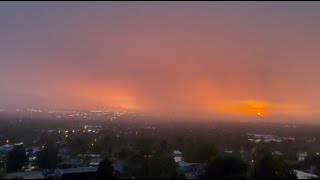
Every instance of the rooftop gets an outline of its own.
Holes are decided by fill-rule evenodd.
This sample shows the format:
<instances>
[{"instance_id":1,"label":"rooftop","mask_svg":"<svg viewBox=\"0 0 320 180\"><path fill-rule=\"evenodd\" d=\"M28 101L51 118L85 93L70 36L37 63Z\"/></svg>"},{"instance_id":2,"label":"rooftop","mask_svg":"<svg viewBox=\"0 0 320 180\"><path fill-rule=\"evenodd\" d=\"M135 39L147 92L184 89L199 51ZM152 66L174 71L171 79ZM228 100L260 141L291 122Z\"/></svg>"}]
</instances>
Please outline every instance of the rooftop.
<instances>
[{"instance_id":1,"label":"rooftop","mask_svg":"<svg viewBox=\"0 0 320 180\"><path fill-rule=\"evenodd\" d=\"M174 150L173 153L176 155L182 155L182 152L178 150Z\"/></svg>"},{"instance_id":2,"label":"rooftop","mask_svg":"<svg viewBox=\"0 0 320 180\"><path fill-rule=\"evenodd\" d=\"M314 179L319 177L316 175L304 172L303 171L295 170L295 172L297 176L298 179Z\"/></svg>"},{"instance_id":3,"label":"rooftop","mask_svg":"<svg viewBox=\"0 0 320 180\"><path fill-rule=\"evenodd\" d=\"M37 171L35 172L25 172L9 173L7 174L7 178L10 179L15 179L19 178L28 179L44 179L44 176L42 172L41 171Z\"/></svg>"},{"instance_id":4,"label":"rooftop","mask_svg":"<svg viewBox=\"0 0 320 180\"><path fill-rule=\"evenodd\" d=\"M308 153L304 152L306 153L297 153L297 156L302 157L307 157L308 155Z\"/></svg>"},{"instance_id":5,"label":"rooftop","mask_svg":"<svg viewBox=\"0 0 320 180\"><path fill-rule=\"evenodd\" d=\"M64 174L82 173L92 172L96 172L97 171L97 167L80 167L78 168L61 169L57 169L56 171L56 173L58 176L62 176Z\"/></svg>"}]
</instances>

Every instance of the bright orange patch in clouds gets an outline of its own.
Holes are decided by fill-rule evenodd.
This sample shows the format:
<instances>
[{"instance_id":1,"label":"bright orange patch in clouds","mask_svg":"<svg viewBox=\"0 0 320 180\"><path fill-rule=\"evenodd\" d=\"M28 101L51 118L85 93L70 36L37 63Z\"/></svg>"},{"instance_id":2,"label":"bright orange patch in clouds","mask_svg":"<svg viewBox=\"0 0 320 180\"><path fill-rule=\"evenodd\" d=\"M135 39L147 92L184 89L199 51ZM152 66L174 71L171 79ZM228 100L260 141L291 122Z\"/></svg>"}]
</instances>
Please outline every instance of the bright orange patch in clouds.
<instances>
[{"instance_id":1,"label":"bright orange patch in clouds","mask_svg":"<svg viewBox=\"0 0 320 180\"><path fill-rule=\"evenodd\" d=\"M72 91L72 95L77 99L79 99L82 103L87 105L88 107L86 108L94 108L110 110L126 110L135 111L140 110L140 106L137 105L135 96L128 88L120 86L109 87L105 86L76 85L71 89L75 89L78 91Z\"/></svg>"},{"instance_id":2,"label":"bright orange patch in clouds","mask_svg":"<svg viewBox=\"0 0 320 180\"><path fill-rule=\"evenodd\" d=\"M228 105L222 105L220 109L222 112L227 113L231 113L247 115L256 115L261 116L268 115L270 112L270 104L265 102L253 101L240 101L242 102L238 102L228 103Z\"/></svg>"},{"instance_id":3,"label":"bright orange patch in clouds","mask_svg":"<svg viewBox=\"0 0 320 180\"><path fill-rule=\"evenodd\" d=\"M302 116L306 116L314 114L319 114L313 110L309 107L306 106L302 104L286 103L267 102L261 101L257 101L251 100L249 101L241 101L229 102L222 105L219 107L220 112L227 114L248 115L258 116L277 115L283 115Z\"/></svg>"}]
</instances>

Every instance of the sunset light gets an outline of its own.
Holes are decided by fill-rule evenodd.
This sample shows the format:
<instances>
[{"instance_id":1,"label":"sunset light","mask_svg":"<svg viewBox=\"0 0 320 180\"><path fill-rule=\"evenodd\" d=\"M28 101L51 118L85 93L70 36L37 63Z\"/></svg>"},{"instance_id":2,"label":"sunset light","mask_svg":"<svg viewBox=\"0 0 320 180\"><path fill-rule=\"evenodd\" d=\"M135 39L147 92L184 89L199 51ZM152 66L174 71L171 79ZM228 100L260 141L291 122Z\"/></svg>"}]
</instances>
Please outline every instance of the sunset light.
<instances>
[{"instance_id":1,"label":"sunset light","mask_svg":"<svg viewBox=\"0 0 320 180\"><path fill-rule=\"evenodd\" d=\"M0 1L0 179L319 179L320 173L320 2L302 1L295 2L283 1L236 1L232 2L214 1L153 1L57 1L53 2L37 1Z\"/></svg>"},{"instance_id":2,"label":"sunset light","mask_svg":"<svg viewBox=\"0 0 320 180\"><path fill-rule=\"evenodd\" d=\"M137 7L128 2L102 6L97 1L77 8L71 4L46 6L35 3L25 5L22 11L9 10L20 7L14 4L2 4L0 20L1 24L0 32L7 35L0 41L5 42L0 49L1 58L0 75L0 109L12 108L85 109L114 110L126 110L154 116L199 117L211 119L218 116L224 119L237 116L263 116L267 118L281 115L312 118L320 116L319 89L319 64L320 51L318 47L320 25L312 12L318 14L317 10L297 6L283 11L278 8L248 3L244 6L237 3L213 5L202 1L196 5L158 2L154 4L142 3ZM42 14L46 9L48 13Z\"/></svg>"}]
</instances>

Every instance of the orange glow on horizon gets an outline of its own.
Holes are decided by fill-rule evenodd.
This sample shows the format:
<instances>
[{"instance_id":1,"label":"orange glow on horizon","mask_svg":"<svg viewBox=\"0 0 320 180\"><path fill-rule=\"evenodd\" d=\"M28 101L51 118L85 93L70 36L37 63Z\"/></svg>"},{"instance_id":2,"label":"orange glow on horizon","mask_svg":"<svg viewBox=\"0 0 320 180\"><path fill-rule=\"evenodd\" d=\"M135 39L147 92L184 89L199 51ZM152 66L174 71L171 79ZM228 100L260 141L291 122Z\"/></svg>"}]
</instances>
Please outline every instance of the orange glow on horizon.
<instances>
[{"instance_id":1,"label":"orange glow on horizon","mask_svg":"<svg viewBox=\"0 0 320 180\"><path fill-rule=\"evenodd\" d=\"M76 89L79 91L75 92L71 92L75 98L75 99L80 101L88 106L87 108L94 108L110 110L110 109L117 110L123 110L136 111L140 110L140 106L136 103L135 96L128 88L123 87L119 86L109 87L92 85L84 84L77 84L79 85L74 85L72 89Z\"/></svg>"},{"instance_id":2,"label":"orange glow on horizon","mask_svg":"<svg viewBox=\"0 0 320 180\"><path fill-rule=\"evenodd\" d=\"M75 83L67 85L68 89L68 94L74 98L70 100L70 105L81 104L83 108L107 110L123 110L139 112L154 115L160 115L195 117L213 117L217 115L222 115L223 117L234 116L252 116L267 117L271 115L307 115L311 112L309 107L294 102L288 103L283 103L260 100L241 100L237 101L223 100L229 97L225 94L205 81L191 81L182 91L179 86L176 91L168 93L164 91L161 92L163 96L152 96L138 88L134 84L126 83L112 83L108 86L104 85L81 83L77 84Z\"/></svg>"},{"instance_id":3,"label":"orange glow on horizon","mask_svg":"<svg viewBox=\"0 0 320 180\"><path fill-rule=\"evenodd\" d=\"M227 104L229 105L225 105L220 108L221 112L234 114L251 115L256 115L260 116L262 115L266 115L270 113L268 109L269 109L270 105L268 103L255 101L243 101L245 102L231 103Z\"/></svg>"}]
</instances>

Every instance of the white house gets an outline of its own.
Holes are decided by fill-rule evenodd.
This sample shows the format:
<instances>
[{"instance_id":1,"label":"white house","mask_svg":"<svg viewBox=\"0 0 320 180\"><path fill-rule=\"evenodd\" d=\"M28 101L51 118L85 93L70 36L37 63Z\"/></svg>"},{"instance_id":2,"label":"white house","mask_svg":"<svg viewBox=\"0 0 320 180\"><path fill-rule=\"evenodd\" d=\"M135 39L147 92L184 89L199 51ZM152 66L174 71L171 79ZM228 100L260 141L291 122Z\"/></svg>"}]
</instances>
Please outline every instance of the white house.
<instances>
[{"instance_id":1,"label":"white house","mask_svg":"<svg viewBox=\"0 0 320 180\"><path fill-rule=\"evenodd\" d=\"M275 151L271 153L274 155L282 156L284 154L279 151Z\"/></svg>"},{"instance_id":2,"label":"white house","mask_svg":"<svg viewBox=\"0 0 320 180\"><path fill-rule=\"evenodd\" d=\"M174 157L175 162L179 162L183 160L182 153L181 151L175 150L173 151Z\"/></svg>"},{"instance_id":3,"label":"white house","mask_svg":"<svg viewBox=\"0 0 320 180\"><path fill-rule=\"evenodd\" d=\"M13 145L5 144L7 145L3 145L2 148L4 151L9 152L13 150L14 146Z\"/></svg>"},{"instance_id":4,"label":"white house","mask_svg":"<svg viewBox=\"0 0 320 180\"><path fill-rule=\"evenodd\" d=\"M305 157L308 157L308 154L306 152L304 153L297 153L297 157L298 161L303 161L307 158Z\"/></svg>"},{"instance_id":5,"label":"white house","mask_svg":"<svg viewBox=\"0 0 320 180\"><path fill-rule=\"evenodd\" d=\"M234 152L231 150L225 150L224 152L227 154L232 154Z\"/></svg>"},{"instance_id":6,"label":"white house","mask_svg":"<svg viewBox=\"0 0 320 180\"><path fill-rule=\"evenodd\" d=\"M104 160L103 158L92 158L90 161L89 166L94 167L92 166L97 166L101 163L100 162Z\"/></svg>"},{"instance_id":7,"label":"white house","mask_svg":"<svg viewBox=\"0 0 320 180\"><path fill-rule=\"evenodd\" d=\"M182 152L178 150L175 150L173 151L174 155L178 155L182 156Z\"/></svg>"}]
</instances>

